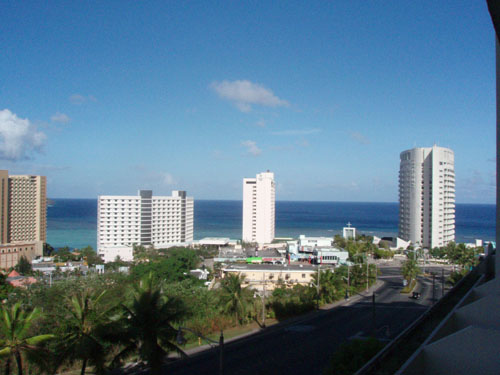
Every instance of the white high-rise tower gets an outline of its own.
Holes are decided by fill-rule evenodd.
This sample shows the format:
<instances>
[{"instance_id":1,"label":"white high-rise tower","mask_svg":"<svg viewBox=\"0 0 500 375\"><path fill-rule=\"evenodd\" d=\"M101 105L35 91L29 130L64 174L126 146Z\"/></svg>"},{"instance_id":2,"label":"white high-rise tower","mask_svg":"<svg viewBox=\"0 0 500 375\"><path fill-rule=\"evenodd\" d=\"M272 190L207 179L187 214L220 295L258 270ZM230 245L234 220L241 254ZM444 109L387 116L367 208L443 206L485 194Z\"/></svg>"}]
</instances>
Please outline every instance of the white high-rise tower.
<instances>
[{"instance_id":1,"label":"white high-rise tower","mask_svg":"<svg viewBox=\"0 0 500 375\"><path fill-rule=\"evenodd\" d=\"M451 149L434 146L430 148L416 148L404 151L400 155L399 194L400 211L399 216L399 237L413 244L431 248L444 246L455 239L455 189L454 154Z\"/></svg>"},{"instance_id":2,"label":"white high-rise tower","mask_svg":"<svg viewBox=\"0 0 500 375\"><path fill-rule=\"evenodd\" d=\"M271 243L274 238L275 232L275 190L274 173L268 171L259 174L254 178L243 178L243 228L242 239L246 242L255 242L259 244Z\"/></svg>"}]
</instances>

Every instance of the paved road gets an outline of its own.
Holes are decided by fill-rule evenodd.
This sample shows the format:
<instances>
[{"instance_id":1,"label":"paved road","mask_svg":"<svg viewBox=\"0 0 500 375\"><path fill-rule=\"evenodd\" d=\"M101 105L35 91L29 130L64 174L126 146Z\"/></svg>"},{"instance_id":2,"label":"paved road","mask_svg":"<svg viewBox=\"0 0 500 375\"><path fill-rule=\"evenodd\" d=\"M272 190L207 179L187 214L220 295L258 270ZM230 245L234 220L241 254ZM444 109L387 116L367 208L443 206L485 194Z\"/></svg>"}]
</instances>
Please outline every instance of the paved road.
<instances>
[{"instance_id":1,"label":"paved road","mask_svg":"<svg viewBox=\"0 0 500 375\"><path fill-rule=\"evenodd\" d=\"M224 357L225 374L246 375L287 373L287 375L300 374L321 374L324 368L328 366L331 356L340 345L350 338L366 336L373 330L373 310L370 296L367 298L353 299L343 305L330 310L321 311L297 322L269 328L260 333L230 343L225 346ZM399 268L388 265L381 268L383 284L376 294L376 303L375 316L377 336L382 339L390 339L394 337L421 314L431 303L432 292L428 281L422 281L422 300L415 301L399 293L402 286L402 279ZM217 374L219 361L218 352L214 350L197 354L186 360L176 361L165 367L164 374Z\"/></svg>"}]
</instances>

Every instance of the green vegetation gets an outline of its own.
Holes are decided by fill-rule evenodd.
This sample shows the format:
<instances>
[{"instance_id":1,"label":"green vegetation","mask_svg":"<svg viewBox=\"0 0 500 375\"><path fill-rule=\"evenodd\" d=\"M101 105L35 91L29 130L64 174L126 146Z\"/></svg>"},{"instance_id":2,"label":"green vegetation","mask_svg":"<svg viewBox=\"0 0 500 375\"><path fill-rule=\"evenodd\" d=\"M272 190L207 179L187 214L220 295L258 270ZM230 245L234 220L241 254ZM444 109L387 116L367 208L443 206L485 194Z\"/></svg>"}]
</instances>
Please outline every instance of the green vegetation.
<instances>
[{"instance_id":1,"label":"green vegetation","mask_svg":"<svg viewBox=\"0 0 500 375\"><path fill-rule=\"evenodd\" d=\"M339 349L335 353L331 361L330 367L325 372L325 374L350 375L354 373L359 369L384 347L386 345L375 338L369 338L365 340L359 339L352 340L341 345Z\"/></svg>"},{"instance_id":2,"label":"green vegetation","mask_svg":"<svg viewBox=\"0 0 500 375\"><path fill-rule=\"evenodd\" d=\"M416 280L412 280L411 282L407 284L407 286L402 289L400 293L410 293L414 288L417 282Z\"/></svg>"},{"instance_id":3,"label":"green vegetation","mask_svg":"<svg viewBox=\"0 0 500 375\"><path fill-rule=\"evenodd\" d=\"M23 375L23 362L26 356L30 354L35 355L37 351L41 350L39 345L48 340L52 339L55 336L51 334L30 335L30 329L34 322L40 314L40 310L35 308L30 311L22 309L20 301L9 308L4 308L0 320L0 357L5 357L5 374L10 374L11 364L14 359L18 370L18 375Z\"/></svg>"},{"instance_id":4,"label":"green vegetation","mask_svg":"<svg viewBox=\"0 0 500 375\"><path fill-rule=\"evenodd\" d=\"M242 284L244 281L244 276L234 274L230 274L222 280L221 285L220 301L222 305L222 310L226 313L235 318L240 324L245 322L246 314L249 303L252 297L252 291L248 288L242 288Z\"/></svg>"},{"instance_id":5,"label":"green vegetation","mask_svg":"<svg viewBox=\"0 0 500 375\"><path fill-rule=\"evenodd\" d=\"M411 258L409 258L403 263L402 268L402 274L404 278L408 281L408 284L411 284L412 281L416 279L416 277L422 273L422 272L415 259Z\"/></svg>"},{"instance_id":6,"label":"green vegetation","mask_svg":"<svg viewBox=\"0 0 500 375\"><path fill-rule=\"evenodd\" d=\"M336 272L321 270L319 287L282 284L263 300L251 289L244 287L244 277L229 274L219 282L219 287L209 290L203 282L190 276L189 270L200 266L201 256L212 249L195 250L184 248L158 249L136 247L137 262L126 263L120 260L106 265L106 269L116 269L123 264L130 267L130 273L109 272L103 275L91 274L87 276L73 275L54 282L51 287L44 283L35 284L26 289L19 288L13 289L0 281L0 291L6 299L2 306L4 315L11 311L24 311L19 317L24 327L14 340L6 327L0 330L0 355L10 355L5 374L17 373L55 374L71 370L82 374L89 373L100 374L131 361L145 362L152 374L158 373L167 353L176 352L182 355L183 347L175 345L177 329L181 326L211 337L223 330L238 332L262 323L260 319L282 319L314 310L316 306L343 299L348 292L362 291L366 286L367 274L366 264L338 268ZM92 259L91 248L82 249L77 255L64 248L57 254L60 259L74 257ZM375 282L375 265L369 265L368 284ZM195 334L186 334L188 347L199 342Z\"/></svg>"},{"instance_id":7,"label":"green vegetation","mask_svg":"<svg viewBox=\"0 0 500 375\"><path fill-rule=\"evenodd\" d=\"M462 270L469 270L478 263L478 255L484 251L483 247L472 248L468 248L462 243L457 245L456 243L452 242L447 245L448 246L438 248L434 248L429 250L430 255L435 258L448 260L450 263L459 265Z\"/></svg>"},{"instance_id":8,"label":"green vegetation","mask_svg":"<svg viewBox=\"0 0 500 375\"><path fill-rule=\"evenodd\" d=\"M24 255L22 255L19 260L16 266L15 265L15 270L19 273L23 275L31 275L33 272L31 263L30 263Z\"/></svg>"}]
</instances>

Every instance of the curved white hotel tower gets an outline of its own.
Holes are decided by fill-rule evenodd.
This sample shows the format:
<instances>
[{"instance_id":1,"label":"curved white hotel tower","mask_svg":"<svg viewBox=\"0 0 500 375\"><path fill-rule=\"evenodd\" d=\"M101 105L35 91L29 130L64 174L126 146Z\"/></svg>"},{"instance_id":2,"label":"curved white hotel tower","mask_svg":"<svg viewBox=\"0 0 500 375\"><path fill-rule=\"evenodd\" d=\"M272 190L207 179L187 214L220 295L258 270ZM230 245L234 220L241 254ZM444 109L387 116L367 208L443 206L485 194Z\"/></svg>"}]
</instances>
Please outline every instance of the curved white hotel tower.
<instances>
[{"instance_id":1,"label":"curved white hotel tower","mask_svg":"<svg viewBox=\"0 0 500 375\"><path fill-rule=\"evenodd\" d=\"M455 239L455 189L454 154L451 149L434 146L430 148L415 148L403 151L400 155L399 190L399 237L416 245L431 248L444 246Z\"/></svg>"},{"instance_id":2,"label":"curved white hotel tower","mask_svg":"<svg viewBox=\"0 0 500 375\"><path fill-rule=\"evenodd\" d=\"M254 178L243 178L243 222L242 239L246 242L255 242L259 244L270 243L273 241L275 234L275 190L274 173L268 171L259 174Z\"/></svg>"}]
</instances>

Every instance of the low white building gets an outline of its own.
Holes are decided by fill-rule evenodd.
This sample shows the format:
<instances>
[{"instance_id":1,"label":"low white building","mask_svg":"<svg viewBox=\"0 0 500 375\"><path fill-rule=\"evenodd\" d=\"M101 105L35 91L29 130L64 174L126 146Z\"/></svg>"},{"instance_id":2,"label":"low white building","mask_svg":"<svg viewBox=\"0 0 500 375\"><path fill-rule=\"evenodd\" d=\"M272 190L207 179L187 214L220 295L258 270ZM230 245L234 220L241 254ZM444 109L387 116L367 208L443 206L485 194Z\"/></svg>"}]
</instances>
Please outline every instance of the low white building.
<instances>
[{"instance_id":1,"label":"low white building","mask_svg":"<svg viewBox=\"0 0 500 375\"><path fill-rule=\"evenodd\" d=\"M105 263L114 262L118 257L123 261L129 262L134 260L133 253L133 246L103 246L99 248L98 255L102 258Z\"/></svg>"},{"instance_id":2,"label":"low white building","mask_svg":"<svg viewBox=\"0 0 500 375\"><path fill-rule=\"evenodd\" d=\"M198 245L209 246L228 246L231 241L230 238L214 237L206 237L202 239L200 239L197 243Z\"/></svg>"},{"instance_id":3,"label":"low white building","mask_svg":"<svg viewBox=\"0 0 500 375\"><path fill-rule=\"evenodd\" d=\"M333 238L329 237L308 237L304 235L300 235L298 240L288 241L286 243L288 248L288 252L292 254L297 254L301 252L308 252L312 253L313 249L319 247L329 247L333 245Z\"/></svg>"},{"instance_id":4,"label":"low white building","mask_svg":"<svg viewBox=\"0 0 500 375\"><path fill-rule=\"evenodd\" d=\"M354 240L356 237L356 228L352 227L351 224L352 223L348 223L346 228L345 226L343 229L343 238L347 240L352 239Z\"/></svg>"},{"instance_id":5,"label":"low white building","mask_svg":"<svg viewBox=\"0 0 500 375\"><path fill-rule=\"evenodd\" d=\"M323 247L321 248L317 248L313 253L313 263L318 264L341 265L345 265L348 263L349 253L341 249L334 247Z\"/></svg>"}]
</instances>

